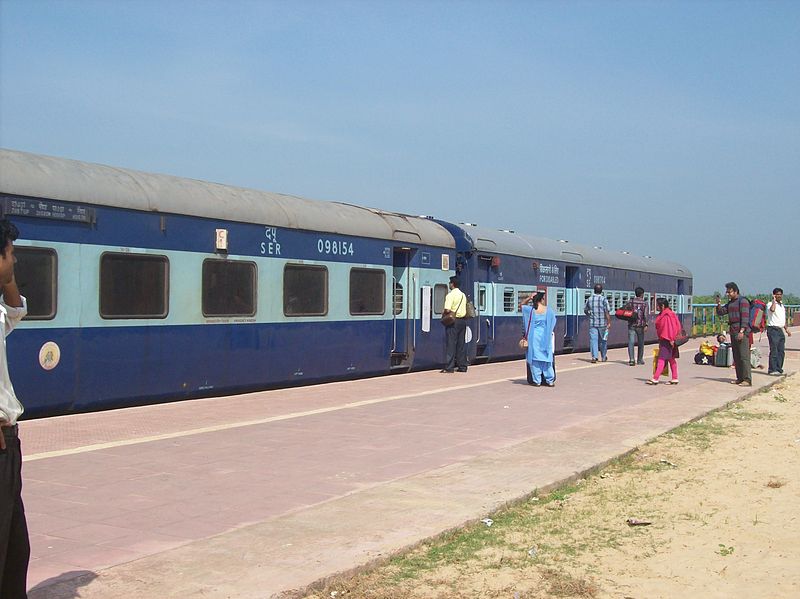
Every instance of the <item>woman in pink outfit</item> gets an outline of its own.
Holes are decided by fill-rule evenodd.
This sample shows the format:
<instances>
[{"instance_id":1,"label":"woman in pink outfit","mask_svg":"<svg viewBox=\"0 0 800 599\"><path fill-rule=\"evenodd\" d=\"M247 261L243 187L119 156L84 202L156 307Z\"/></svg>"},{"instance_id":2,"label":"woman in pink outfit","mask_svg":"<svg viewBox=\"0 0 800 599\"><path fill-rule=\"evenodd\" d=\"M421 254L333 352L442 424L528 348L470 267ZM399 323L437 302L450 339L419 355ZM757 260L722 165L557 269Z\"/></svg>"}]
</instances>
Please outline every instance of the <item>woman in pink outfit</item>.
<instances>
[{"instance_id":1,"label":"woman in pink outfit","mask_svg":"<svg viewBox=\"0 0 800 599\"><path fill-rule=\"evenodd\" d=\"M657 384L667 362L669 363L672 378L668 384L678 384L678 370L677 366L678 348L675 342L681 330L681 324L676 314L670 309L668 300L664 298L657 298L657 307L658 315L655 322L656 331L659 339L659 351L656 371L652 379L645 382L651 385Z\"/></svg>"}]
</instances>

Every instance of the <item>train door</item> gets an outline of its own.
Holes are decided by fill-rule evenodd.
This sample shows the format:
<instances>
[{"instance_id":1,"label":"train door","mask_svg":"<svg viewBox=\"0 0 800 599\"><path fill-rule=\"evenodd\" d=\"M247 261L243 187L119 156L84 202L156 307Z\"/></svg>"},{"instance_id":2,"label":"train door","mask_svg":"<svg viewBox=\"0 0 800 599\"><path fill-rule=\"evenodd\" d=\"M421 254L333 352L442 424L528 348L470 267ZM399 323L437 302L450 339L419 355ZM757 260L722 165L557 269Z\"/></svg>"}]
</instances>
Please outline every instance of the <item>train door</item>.
<instances>
[{"instance_id":1,"label":"train door","mask_svg":"<svg viewBox=\"0 0 800 599\"><path fill-rule=\"evenodd\" d=\"M678 296L678 300L676 308L674 311L680 315L682 313L686 311L685 300L684 296L685 294L685 284L683 279L677 279L677 288L676 292Z\"/></svg>"},{"instance_id":2,"label":"train door","mask_svg":"<svg viewBox=\"0 0 800 599\"><path fill-rule=\"evenodd\" d=\"M566 266L565 312L565 316L566 324L563 348L565 352L571 352L575 346L575 341L578 334L578 321L579 315L582 311L582 306L579 287L579 271L578 267L570 266Z\"/></svg>"},{"instance_id":3,"label":"train door","mask_svg":"<svg viewBox=\"0 0 800 599\"><path fill-rule=\"evenodd\" d=\"M678 279L676 292L677 296L675 304L674 311L678 316L685 329L689 332L691 325L691 309L688 308L689 303L685 295L685 283L683 279Z\"/></svg>"},{"instance_id":4,"label":"train door","mask_svg":"<svg viewBox=\"0 0 800 599\"><path fill-rule=\"evenodd\" d=\"M415 291L415 279L411 266L414 251L410 247L394 248L393 257L393 326L391 356L391 366L393 370L401 371L410 369L413 363L413 356L415 347L414 340L416 314Z\"/></svg>"},{"instance_id":5,"label":"train door","mask_svg":"<svg viewBox=\"0 0 800 599\"><path fill-rule=\"evenodd\" d=\"M494 289L495 285L492 283L475 283L475 296L476 319L475 323L476 335L476 362L485 361L491 356L494 343Z\"/></svg>"}]
</instances>

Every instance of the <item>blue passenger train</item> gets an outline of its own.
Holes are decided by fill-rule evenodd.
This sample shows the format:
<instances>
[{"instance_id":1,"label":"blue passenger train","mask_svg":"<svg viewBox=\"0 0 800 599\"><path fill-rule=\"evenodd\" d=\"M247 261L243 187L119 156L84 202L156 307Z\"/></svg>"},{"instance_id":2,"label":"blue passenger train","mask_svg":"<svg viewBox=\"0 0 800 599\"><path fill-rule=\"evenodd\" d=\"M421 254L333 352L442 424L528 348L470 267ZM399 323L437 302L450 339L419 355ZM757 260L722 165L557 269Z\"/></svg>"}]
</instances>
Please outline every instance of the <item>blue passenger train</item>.
<instances>
[{"instance_id":1,"label":"blue passenger train","mask_svg":"<svg viewBox=\"0 0 800 599\"><path fill-rule=\"evenodd\" d=\"M521 358L519 300L533 289L545 289L558 316L557 351L584 349L589 344L582 304L593 283L602 282L613 308L623 305L640 284L651 299L668 296L689 331L691 315L691 272L681 265L573 244L332 202L319 202L296 197L0 149L0 212L19 226L22 238L16 242L18 285L28 301L29 314L9 341L9 369L28 418L441 367L444 360L445 336L440 317L450 275L458 274L477 311L466 331L471 362ZM610 344L626 343L625 324L619 321L611 329Z\"/></svg>"}]
</instances>

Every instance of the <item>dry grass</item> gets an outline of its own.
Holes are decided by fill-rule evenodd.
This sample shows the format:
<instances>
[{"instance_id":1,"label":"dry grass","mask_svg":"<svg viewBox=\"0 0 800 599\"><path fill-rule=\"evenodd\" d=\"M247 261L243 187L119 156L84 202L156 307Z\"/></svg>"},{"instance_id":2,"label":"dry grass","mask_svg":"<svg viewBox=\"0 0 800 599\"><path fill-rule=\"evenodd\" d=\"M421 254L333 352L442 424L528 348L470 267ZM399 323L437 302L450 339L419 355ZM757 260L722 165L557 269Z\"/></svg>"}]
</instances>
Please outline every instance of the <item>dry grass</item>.
<instances>
[{"instance_id":1,"label":"dry grass","mask_svg":"<svg viewBox=\"0 0 800 599\"><path fill-rule=\"evenodd\" d=\"M553 569L547 569L542 571L542 576L548 587L548 591L551 595L561 597L581 597L590 599L596 597L600 589L598 585L591 580L586 578L577 578L566 572Z\"/></svg>"},{"instance_id":2,"label":"dry grass","mask_svg":"<svg viewBox=\"0 0 800 599\"><path fill-rule=\"evenodd\" d=\"M767 500L792 479L774 463L775 451L786 451L786 442L768 446L778 430L794 444L797 430L784 420L796 411L797 385L785 383L772 391L784 392L776 407L775 397L753 398L678 428L585 478L530 501L522 501L490 515L494 525L472 524L423 543L377 567L326 582L297 596L313 599L401 599L533 599L622 597L643 580L659 580L672 596L680 596L674 574L664 575L665 563L691 555L690 563L699 567L701 574L680 570L681 581L695 585L700 595L721 584L730 592L737 582L724 579L709 581L709 573L719 573L719 559L749 559L747 554L719 541L728 538L746 538L750 544L769 542L785 528L770 529L771 524L786 518L779 510L786 502L768 502L764 512L753 515L749 512L758 502L759 487ZM746 454L756 467L763 463L766 472L738 465L732 456L748 442L763 448L761 459L751 450ZM780 565L789 581L797 578L795 565L788 560ZM653 521L652 527L631 527L624 524L631 517ZM738 504L737 497L750 496L750 503ZM750 489L744 493L731 489Z\"/></svg>"}]
</instances>

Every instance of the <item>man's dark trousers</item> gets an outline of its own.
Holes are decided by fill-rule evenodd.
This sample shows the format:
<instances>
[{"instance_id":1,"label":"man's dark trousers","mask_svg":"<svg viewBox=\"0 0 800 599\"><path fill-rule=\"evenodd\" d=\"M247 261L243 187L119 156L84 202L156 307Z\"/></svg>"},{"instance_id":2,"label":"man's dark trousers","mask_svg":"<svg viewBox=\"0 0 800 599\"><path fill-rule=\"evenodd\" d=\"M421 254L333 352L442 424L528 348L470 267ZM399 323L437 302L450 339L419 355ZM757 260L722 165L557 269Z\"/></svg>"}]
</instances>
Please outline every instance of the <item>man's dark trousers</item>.
<instances>
[{"instance_id":1,"label":"man's dark trousers","mask_svg":"<svg viewBox=\"0 0 800 599\"><path fill-rule=\"evenodd\" d=\"M16 427L2 428L7 449L0 451L0 598L5 599L26 599L26 583L30 549L28 533L21 495L22 482L21 475L22 458L21 449Z\"/></svg>"},{"instance_id":2,"label":"man's dark trousers","mask_svg":"<svg viewBox=\"0 0 800 599\"><path fill-rule=\"evenodd\" d=\"M742 340L738 340L737 334L732 334L731 339L733 358L736 374L736 379L740 382L744 381L748 382L752 382L750 356L750 345L749 336L745 334Z\"/></svg>"},{"instance_id":3,"label":"man's dark trousers","mask_svg":"<svg viewBox=\"0 0 800 599\"><path fill-rule=\"evenodd\" d=\"M785 341L786 337L782 327L772 326L767 328L767 334L770 347L768 372L783 372L783 366L785 354Z\"/></svg>"},{"instance_id":4,"label":"man's dark trousers","mask_svg":"<svg viewBox=\"0 0 800 599\"><path fill-rule=\"evenodd\" d=\"M466 319L460 318L456 318L455 323L446 328L447 342L447 349L445 370L454 370L456 366L460 370L467 370L465 334L467 325Z\"/></svg>"}]
</instances>

